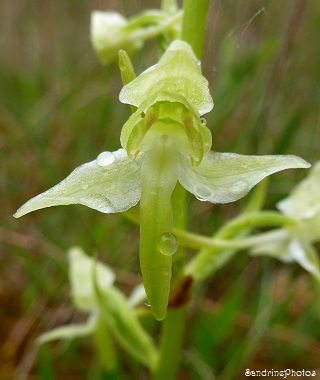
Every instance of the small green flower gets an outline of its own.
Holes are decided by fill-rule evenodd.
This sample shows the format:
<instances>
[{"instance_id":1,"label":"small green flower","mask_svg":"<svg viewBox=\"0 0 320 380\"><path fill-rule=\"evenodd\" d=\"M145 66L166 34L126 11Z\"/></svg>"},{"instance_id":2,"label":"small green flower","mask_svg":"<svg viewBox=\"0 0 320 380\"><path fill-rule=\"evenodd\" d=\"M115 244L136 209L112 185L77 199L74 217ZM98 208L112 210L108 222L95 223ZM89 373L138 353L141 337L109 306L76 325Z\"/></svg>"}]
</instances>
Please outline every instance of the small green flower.
<instances>
[{"instance_id":1,"label":"small green flower","mask_svg":"<svg viewBox=\"0 0 320 380\"><path fill-rule=\"evenodd\" d=\"M115 280L115 276L111 268L99 262L96 262L84 253L82 248L74 247L68 251L69 267L69 280L71 287L71 294L73 303L75 307L82 311L91 313L86 323L80 324L73 324L66 326L62 326L41 335L38 339L39 344L58 339L66 339L82 337L93 334L97 326L99 318L99 311L100 307L94 289L93 277L96 276L97 286L103 291L112 286Z\"/></svg>"},{"instance_id":2,"label":"small green flower","mask_svg":"<svg viewBox=\"0 0 320 380\"><path fill-rule=\"evenodd\" d=\"M312 243L320 241L320 197L319 193L320 185L320 162L314 164L308 177L302 181L295 187L287 198L279 202L277 206L281 212L296 221L295 225L273 231L269 234L269 238L254 247L252 253L255 255L266 254L280 259L285 262L297 261L304 269L312 274L320 281L320 264L319 257Z\"/></svg>"},{"instance_id":3,"label":"small green flower","mask_svg":"<svg viewBox=\"0 0 320 380\"><path fill-rule=\"evenodd\" d=\"M182 41L177 40L170 45L157 64L144 72L138 77L123 87L119 97L121 102L138 107L123 127L120 139L123 147L131 158L150 149L155 140L164 135L169 135L175 146L176 151L191 158L193 164L199 165L203 157L211 148L211 133L207 127L205 120L199 117L213 109L213 101L208 86L208 82L201 73L200 64L189 45Z\"/></svg>"},{"instance_id":4,"label":"small green flower","mask_svg":"<svg viewBox=\"0 0 320 380\"><path fill-rule=\"evenodd\" d=\"M43 334L37 340L39 344L59 339L73 339L107 332L103 330L106 326L109 331L129 353L148 367L152 368L156 365L158 354L153 342L140 324L135 309L140 303L144 301L146 296L143 289L140 285L134 289L131 295L128 299L118 290L113 285L115 279L115 275L109 267L102 263L86 255L81 248L74 247L68 251L69 265L69 277L71 288L72 299L75 307L80 310L89 313L88 320L82 324L73 324L59 327Z\"/></svg>"},{"instance_id":5,"label":"small green flower","mask_svg":"<svg viewBox=\"0 0 320 380\"><path fill-rule=\"evenodd\" d=\"M309 164L301 158L294 156L247 156L230 153L219 153L211 151L211 134L201 116L212 109L213 103L208 87L208 81L201 75L200 65L189 45L182 41L173 41L157 64L123 87L119 97L122 102L138 107L124 126L121 135L121 143L124 149L113 152L103 152L95 160L81 166L72 172L67 178L51 189L30 200L15 213L16 218L34 210L57 205L82 204L105 213L123 212L138 203L140 199L140 263L148 300L155 316L160 320L165 317L170 289L172 256L177 246L175 238L172 234L172 217L171 196L177 181L200 200L215 203L226 203L235 201L245 196L251 188L267 176L281 170L292 168L309 168Z\"/></svg>"},{"instance_id":6,"label":"small green flower","mask_svg":"<svg viewBox=\"0 0 320 380\"><path fill-rule=\"evenodd\" d=\"M102 64L109 64L117 60L118 50L125 50L129 53L133 53L141 49L145 41L158 36L163 33L168 32L176 36L179 32L179 26L183 12L179 11L169 14L160 10L148 10L130 19L127 19L118 13L113 11L93 11L91 15L91 25L90 29L92 45Z\"/></svg>"}]
</instances>

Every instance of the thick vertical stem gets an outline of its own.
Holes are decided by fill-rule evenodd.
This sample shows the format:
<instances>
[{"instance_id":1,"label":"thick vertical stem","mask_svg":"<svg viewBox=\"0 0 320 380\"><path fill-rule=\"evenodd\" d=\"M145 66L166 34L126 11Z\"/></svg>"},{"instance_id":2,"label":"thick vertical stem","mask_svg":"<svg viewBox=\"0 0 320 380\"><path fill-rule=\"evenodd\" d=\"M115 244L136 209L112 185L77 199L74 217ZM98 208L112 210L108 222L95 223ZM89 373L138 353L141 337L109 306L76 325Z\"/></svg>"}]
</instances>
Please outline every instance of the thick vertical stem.
<instances>
[{"instance_id":1,"label":"thick vertical stem","mask_svg":"<svg viewBox=\"0 0 320 380\"><path fill-rule=\"evenodd\" d=\"M161 6L162 10L163 10L168 13L172 13L176 12L178 8L176 0L161 0Z\"/></svg>"},{"instance_id":2,"label":"thick vertical stem","mask_svg":"<svg viewBox=\"0 0 320 380\"><path fill-rule=\"evenodd\" d=\"M181 307L177 309L170 309L164 323L160 348L160 358L157 369L153 375L152 380L175 380L179 365L185 325L187 311L186 307Z\"/></svg>"},{"instance_id":3,"label":"thick vertical stem","mask_svg":"<svg viewBox=\"0 0 320 380\"><path fill-rule=\"evenodd\" d=\"M184 14L182 28L182 39L188 42L192 47L198 59L202 59L202 54L204 41L206 21L209 4L209 0L184 0Z\"/></svg>"},{"instance_id":4,"label":"thick vertical stem","mask_svg":"<svg viewBox=\"0 0 320 380\"><path fill-rule=\"evenodd\" d=\"M161 240L164 235L174 238L171 234L172 228L172 213L171 196L177 180L178 174L178 166L177 155L174 145L168 136L163 136L157 140L149 151L145 153L142 166L141 175L141 188L142 190L140 208L140 263L143 279L148 301L151 307L153 313L158 320L165 319L170 291L172 256L175 250L173 246L171 251L167 246L161 252Z\"/></svg>"}]
</instances>

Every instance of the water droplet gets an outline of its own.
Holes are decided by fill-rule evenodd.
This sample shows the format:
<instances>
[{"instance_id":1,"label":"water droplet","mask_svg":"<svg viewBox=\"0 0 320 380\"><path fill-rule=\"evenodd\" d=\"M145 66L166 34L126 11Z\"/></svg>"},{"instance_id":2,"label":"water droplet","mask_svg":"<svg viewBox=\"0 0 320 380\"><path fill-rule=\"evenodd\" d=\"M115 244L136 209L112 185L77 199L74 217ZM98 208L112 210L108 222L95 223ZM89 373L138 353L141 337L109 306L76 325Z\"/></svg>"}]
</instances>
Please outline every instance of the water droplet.
<instances>
[{"instance_id":1,"label":"water droplet","mask_svg":"<svg viewBox=\"0 0 320 380\"><path fill-rule=\"evenodd\" d=\"M145 303L145 306L150 307L150 304L147 300Z\"/></svg>"},{"instance_id":2,"label":"water droplet","mask_svg":"<svg viewBox=\"0 0 320 380\"><path fill-rule=\"evenodd\" d=\"M115 155L111 152L109 152L105 151L107 152L103 152L97 157L96 161L97 165L102 166L107 166L111 164L115 161Z\"/></svg>"},{"instance_id":3,"label":"water droplet","mask_svg":"<svg viewBox=\"0 0 320 380\"><path fill-rule=\"evenodd\" d=\"M206 201L206 199L198 196L196 196L197 199L202 202Z\"/></svg>"},{"instance_id":4,"label":"water droplet","mask_svg":"<svg viewBox=\"0 0 320 380\"><path fill-rule=\"evenodd\" d=\"M84 190L88 188L88 183L85 182L81 182L81 186L80 184L81 189L83 189Z\"/></svg>"},{"instance_id":5,"label":"water droplet","mask_svg":"<svg viewBox=\"0 0 320 380\"><path fill-rule=\"evenodd\" d=\"M172 233L167 232L162 234L160 238L157 246L159 250L162 254L166 256L170 256L174 254L177 251L178 247L178 241L176 237L173 233Z\"/></svg>"},{"instance_id":6,"label":"water droplet","mask_svg":"<svg viewBox=\"0 0 320 380\"><path fill-rule=\"evenodd\" d=\"M231 191L232 189L232 192L236 193L240 193L244 191L248 186L248 184L247 182L243 180L240 180L236 182L232 185Z\"/></svg>"},{"instance_id":7,"label":"water droplet","mask_svg":"<svg viewBox=\"0 0 320 380\"><path fill-rule=\"evenodd\" d=\"M212 192L211 190L207 188L202 186L199 186L195 188L196 196L197 199L201 201L207 201L210 196L212 196Z\"/></svg>"}]
</instances>

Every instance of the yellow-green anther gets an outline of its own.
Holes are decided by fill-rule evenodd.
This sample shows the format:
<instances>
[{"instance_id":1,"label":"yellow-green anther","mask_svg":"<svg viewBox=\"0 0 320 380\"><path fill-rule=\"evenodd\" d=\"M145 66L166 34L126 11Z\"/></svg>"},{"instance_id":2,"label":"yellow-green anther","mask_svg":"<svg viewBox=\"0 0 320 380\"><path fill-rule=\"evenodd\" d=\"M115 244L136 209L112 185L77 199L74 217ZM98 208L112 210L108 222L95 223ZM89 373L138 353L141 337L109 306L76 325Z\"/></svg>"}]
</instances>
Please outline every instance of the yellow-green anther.
<instances>
[{"instance_id":1,"label":"yellow-green anther","mask_svg":"<svg viewBox=\"0 0 320 380\"><path fill-rule=\"evenodd\" d=\"M162 253L159 249L163 244L163 236L171 236L172 228L172 213L171 196L177 181L178 173L178 156L176 152L174 144L168 136L162 136L154 142L152 149L144 153L141 171L141 192L140 215L140 262L143 279L148 301L157 320L165 319L170 289L172 257Z\"/></svg>"},{"instance_id":2,"label":"yellow-green anther","mask_svg":"<svg viewBox=\"0 0 320 380\"><path fill-rule=\"evenodd\" d=\"M159 110L159 104L156 103L156 104L148 108L145 115L145 119L144 121L146 129L149 129L154 123L158 118L159 116L160 111Z\"/></svg>"}]
</instances>

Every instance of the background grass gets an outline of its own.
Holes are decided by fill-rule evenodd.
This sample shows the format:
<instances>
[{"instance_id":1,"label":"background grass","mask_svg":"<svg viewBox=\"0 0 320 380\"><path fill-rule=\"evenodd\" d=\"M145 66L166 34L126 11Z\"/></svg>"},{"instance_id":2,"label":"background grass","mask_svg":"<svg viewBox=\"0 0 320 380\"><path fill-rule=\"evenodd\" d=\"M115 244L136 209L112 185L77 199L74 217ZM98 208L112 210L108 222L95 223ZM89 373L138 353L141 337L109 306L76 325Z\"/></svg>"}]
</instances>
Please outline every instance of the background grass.
<instances>
[{"instance_id":1,"label":"background grass","mask_svg":"<svg viewBox=\"0 0 320 380\"><path fill-rule=\"evenodd\" d=\"M120 215L104 215L81 206L60 207L38 211L16 221L11 216L22 203L60 181L76 167L95 158L101 151L118 149L120 128L130 113L117 99L121 84L117 66L101 67L92 51L89 39L90 12L94 9L114 9L129 16L149 6L158 7L159 1L125 0L120 1L2 0L0 6L0 153L1 157L0 274L0 379L100 379L107 378L93 352L92 341L85 340L49 345L37 352L33 341L40 333L59 325L84 320L71 306L67 276L66 249L77 244L92 254L96 254L116 270L119 285L125 292L140 281L138 258L138 229ZM249 154L296 154L313 163L319 159L320 127L319 109L320 97L320 3L316 0L269 1L253 0L212 1L210 9L203 69L209 79L215 102L215 110L206 117L213 134L213 150ZM250 258L244 251L222 270L195 290L196 294L191 307L180 375L180 379L242 379L245 369L317 369L320 377L320 351L319 300L310 277L296 265L287 266L268 258ZM189 196L190 230L210 234L222 223L237 213L245 200L222 206L199 202ZM270 210L307 172L302 170L291 170L271 176L266 206ZM157 61L159 51L154 41L133 59L138 73ZM145 373L121 352L118 378L146 378Z\"/></svg>"}]
</instances>

